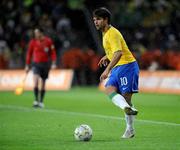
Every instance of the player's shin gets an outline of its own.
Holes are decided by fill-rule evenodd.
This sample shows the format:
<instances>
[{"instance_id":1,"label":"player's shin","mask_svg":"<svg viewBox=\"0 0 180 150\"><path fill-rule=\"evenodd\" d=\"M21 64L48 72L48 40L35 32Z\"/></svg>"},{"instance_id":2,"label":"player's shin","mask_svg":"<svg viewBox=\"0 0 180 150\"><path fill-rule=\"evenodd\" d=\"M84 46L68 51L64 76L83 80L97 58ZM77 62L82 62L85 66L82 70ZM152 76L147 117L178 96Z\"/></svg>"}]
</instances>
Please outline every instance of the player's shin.
<instances>
[{"instance_id":1,"label":"player's shin","mask_svg":"<svg viewBox=\"0 0 180 150\"><path fill-rule=\"evenodd\" d=\"M134 130L133 124L135 116L133 115L128 115L125 113L126 126L126 130Z\"/></svg>"},{"instance_id":2,"label":"player's shin","mask_svg":"<svg viewBox=\"0 0 180 150\"><path fill-rule=\"evenodd\" d=\"M38 101L39 91L38 87L35 87L34 90L35 101L39 102Z\"/></svg>"},{"instance_id":3,"label":"player's shin","mask_svg":"<svg viewBox=\"0 0 180 150\"><path fill-rule=\"evenodd\" d=\"M113 103L117 106L124 110L126 108L130 108L130 105L128 104L124 98L124 97L119 94L115 92L114 92L109 95L109 96Z\"/></svg>"},{"instance_id":4,"label":"player's shin","mask_svg":"<svg viewBox=\"0 0 180 150\"><path fill-rule=\"evenodd\" d=\"M45 90L41 90L40 95L40 102L43 103L44 98L45 94Z\"/></svg>"}]
</instances>

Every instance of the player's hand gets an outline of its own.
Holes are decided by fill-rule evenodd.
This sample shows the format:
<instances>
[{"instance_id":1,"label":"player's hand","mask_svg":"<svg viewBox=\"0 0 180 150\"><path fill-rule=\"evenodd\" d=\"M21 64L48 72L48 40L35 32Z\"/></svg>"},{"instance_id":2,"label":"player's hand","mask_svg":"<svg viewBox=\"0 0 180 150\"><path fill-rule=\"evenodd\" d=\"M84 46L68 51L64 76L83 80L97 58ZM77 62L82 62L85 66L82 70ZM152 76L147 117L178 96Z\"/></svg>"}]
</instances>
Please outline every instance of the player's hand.
<instances>
[{"instance_id":1,"label":"player's hand","mask_svg":"<svg viewBox=\"0 0 180 150\"><path fill-rule=\"evenodd\" d=\"M26 73L28 73L30 69L29 65L26 65L25 68Z\"/></svg>"},{"instance_id":2,"label":"player's hand","mask_svg":"<svg viewBox=\"0 0 180 150\"><path fill-rule=\"evenodd\" d=\"M57 67L55 63L52 63L51 68L52 69L56 69Z\"/></svg>"},{"instance_id":3,"label":"player's hand","mask_svg":"<svg viewBox=\"0 0 180 150\"><path fill-rule=\"evenodd\" d=\"M109 70L105 69L105 71L101 74L100 79L101 82L107 78L109 74Z\"/></svg>"},{"instance_id":4,"label":"player's hand","mask_svg":"<svg viewBox=\"0 0 180 150\"><path fill-rule=\"evenodd\" d=\"M108 58L106 57L108 56L103 56L105 57L102 57L98 64L98 66L102 67L103 66L107 66L109 62Z\"/></svg>"}]
</instances>

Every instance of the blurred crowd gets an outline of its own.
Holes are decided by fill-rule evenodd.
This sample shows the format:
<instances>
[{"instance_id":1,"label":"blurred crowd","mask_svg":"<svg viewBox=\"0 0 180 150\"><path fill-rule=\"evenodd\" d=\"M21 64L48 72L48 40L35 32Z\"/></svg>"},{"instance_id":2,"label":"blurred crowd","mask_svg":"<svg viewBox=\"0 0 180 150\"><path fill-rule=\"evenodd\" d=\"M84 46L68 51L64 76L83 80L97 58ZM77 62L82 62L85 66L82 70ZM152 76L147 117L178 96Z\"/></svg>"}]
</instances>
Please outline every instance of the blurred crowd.
<instances>
[{"instance_id":1,"label":"blurred crowd","mask_svg":"<svg viewBox=\"0 0 180 150\"><path fill-rule=\"evenodd\" d=\"M78 84L97 84L98 77L101 72L98 68L97 63L103 54L99 49L96 42L98 33L94 36L92 20L91 16L89 17L93 9L104 5L112 11L112 24L118 28L122 33L129 47L139 62L141 69L147 69L152 70L165 69L180 70L180 4L179 0L175 0L171 1L167 0L158 0L154 1L140 0L97 0L99 1L91 0L53 0L49 1L45 0L24 0L20 1L8 0L2 0L0 6L0 69L15 69L24 68L25 62L25 57L29 40L33 37L33 29L37 26L41 26L46 29L46 34L52 38L55 44L58 59L57 60L57 65L61 68L71 68L75 70L76 77L75 82Z\"/></svg>"}]
</instances>

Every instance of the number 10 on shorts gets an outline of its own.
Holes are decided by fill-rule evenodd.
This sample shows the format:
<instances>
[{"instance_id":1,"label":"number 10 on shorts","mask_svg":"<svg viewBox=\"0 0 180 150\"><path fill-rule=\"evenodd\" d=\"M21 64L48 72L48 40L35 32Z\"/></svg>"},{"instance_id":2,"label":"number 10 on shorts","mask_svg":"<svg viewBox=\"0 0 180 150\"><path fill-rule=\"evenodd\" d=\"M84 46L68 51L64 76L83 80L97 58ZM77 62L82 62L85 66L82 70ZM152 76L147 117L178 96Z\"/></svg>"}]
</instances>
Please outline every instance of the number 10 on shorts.
<instances>
[{"instance_id":1,"label":"number 10 on shorts","mask_svg":"<svg viewBox=\"0 0 180 150\"><path fill-rule=\"evenodd\" d=\"M127 83L127 77L122 77L120 78L121 86L126 85L127 85L128 81Z\"/></svg>"}]
</instances>

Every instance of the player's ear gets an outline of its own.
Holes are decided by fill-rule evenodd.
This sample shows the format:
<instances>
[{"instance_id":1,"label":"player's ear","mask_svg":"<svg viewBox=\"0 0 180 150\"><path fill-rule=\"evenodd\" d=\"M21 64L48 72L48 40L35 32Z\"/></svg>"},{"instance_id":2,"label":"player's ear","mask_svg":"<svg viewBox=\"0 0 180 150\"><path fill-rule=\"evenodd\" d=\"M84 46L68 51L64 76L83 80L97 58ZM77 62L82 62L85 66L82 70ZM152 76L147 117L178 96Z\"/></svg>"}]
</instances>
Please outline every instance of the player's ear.
<instances>
[{"instance_id":1,"label":"player's ear","mask_svg":"<svg viewBox=\"0 0 180 150\"><path fill-rule=\"evenodd\" d=\"M104 19L108 25L108 21L109 22L107 17L105 18Z\"/></svg>"}]
</instances>

